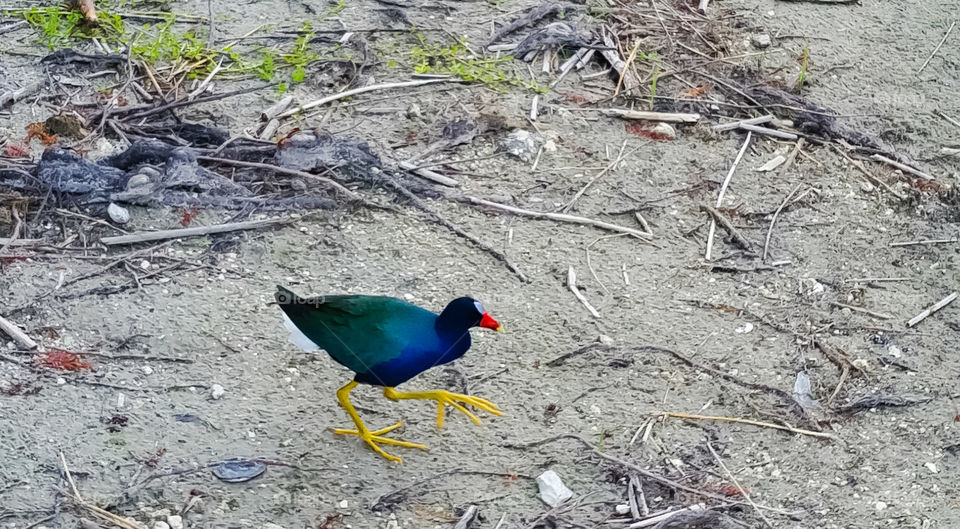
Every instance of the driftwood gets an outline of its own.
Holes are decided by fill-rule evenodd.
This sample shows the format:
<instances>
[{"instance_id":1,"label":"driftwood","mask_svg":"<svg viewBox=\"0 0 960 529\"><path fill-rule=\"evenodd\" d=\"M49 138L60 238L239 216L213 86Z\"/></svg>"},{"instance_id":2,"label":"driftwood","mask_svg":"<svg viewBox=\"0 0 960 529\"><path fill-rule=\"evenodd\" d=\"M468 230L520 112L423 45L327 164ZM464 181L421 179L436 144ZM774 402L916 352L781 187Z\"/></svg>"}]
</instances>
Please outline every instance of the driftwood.
<instances>
[{"instance_id":1,"label":"driftwood","mask_svg":"<svg viewBox=\"0 0 960 529\"><path fill-rule=\"evenodd\" d=\"M217 225L185 228L181 229L161 230L150 232L143 232L126 235L100 238L102 243L109 246L114 245L134 244L142 242L172 239L190 237L243 230L257 229L276 225L291 222L287 217L278 219L271 219L221 224Z\"/></svg>"}]
</instances>

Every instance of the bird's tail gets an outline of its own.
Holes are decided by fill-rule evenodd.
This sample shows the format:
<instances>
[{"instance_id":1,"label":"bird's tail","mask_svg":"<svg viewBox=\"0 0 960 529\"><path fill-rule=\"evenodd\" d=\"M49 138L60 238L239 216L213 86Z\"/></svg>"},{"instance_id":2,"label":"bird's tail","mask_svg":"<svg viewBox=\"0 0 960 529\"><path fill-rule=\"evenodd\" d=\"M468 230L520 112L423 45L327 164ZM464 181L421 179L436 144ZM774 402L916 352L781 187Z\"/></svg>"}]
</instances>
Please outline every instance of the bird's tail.
<instances>
[{"instance_id":1,"label":"bird's tail","mask_svg":"<svg viewBox=\"0 0 960 529\"><path fill-rule=\"evenodd\" d=\"M276 301L281 307L299 303L303 300L296 293L280 285L277 285L277 291L275 294Z\"/></svg>"}]
</instances>

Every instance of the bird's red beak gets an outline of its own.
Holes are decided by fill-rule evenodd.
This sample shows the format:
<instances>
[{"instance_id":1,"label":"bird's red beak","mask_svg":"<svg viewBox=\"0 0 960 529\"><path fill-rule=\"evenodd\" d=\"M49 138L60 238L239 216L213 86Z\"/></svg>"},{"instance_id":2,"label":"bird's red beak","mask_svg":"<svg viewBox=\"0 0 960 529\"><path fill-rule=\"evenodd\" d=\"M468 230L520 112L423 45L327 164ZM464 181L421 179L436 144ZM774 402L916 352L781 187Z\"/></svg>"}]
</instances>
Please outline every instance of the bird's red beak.
<instances>
[{"instance_id":1,"label":"bird's red beak","mask_svg":"<svg viewBox=\"0 0 960 529\"><path fill-rule=\"evenodd\" d=\"M499 332L503 332L503 327L492 317L488 313L484 313L480 322L479 326L485 328L491 329Z\"/></svg>"}]
</instances>

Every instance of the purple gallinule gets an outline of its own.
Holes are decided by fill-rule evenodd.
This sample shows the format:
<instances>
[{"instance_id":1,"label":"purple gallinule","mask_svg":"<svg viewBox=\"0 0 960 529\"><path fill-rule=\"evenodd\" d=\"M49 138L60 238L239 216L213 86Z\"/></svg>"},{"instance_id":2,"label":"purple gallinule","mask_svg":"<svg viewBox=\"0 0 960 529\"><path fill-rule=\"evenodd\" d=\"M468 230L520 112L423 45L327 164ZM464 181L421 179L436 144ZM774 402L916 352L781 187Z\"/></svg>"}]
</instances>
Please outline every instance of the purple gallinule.
<instances>
[{"instance_id":1,"label":"purple gallinule","mask_svg":"<svg viewBox=\"0 0 960 529\"><path fill-rule=\"evenodd\" d=\"M279 285L276 300L283 312L285 325L291 334L291 341L307 351L323 349L336 361L356 373L354 379L337 391L338 401L356 425L355 430L337 429L336 434L357 435L378 453L389 460L401 462L401 458L385 452L377 443L424 449L425 445L388 438L385 434L401 426L402 421L383 429L370 431L364 424L349 399L349 393L359 384L381 386L385 397L392 400L427 399L437 401L437 427L444 425L445 406L449 405L463 413L478 425L481 420L465 407L469 405L495 415L501 414L497 406L485 399L441 390L406 392L396 391L396 386L431 368L460 358L471 346L470 328L478 326L502 332L502 326L485 312L480 302L468 297L452 300L439 315L399 299L389 297L360 295L338 295L304 298Z\"/></svg>"}]
</instances>

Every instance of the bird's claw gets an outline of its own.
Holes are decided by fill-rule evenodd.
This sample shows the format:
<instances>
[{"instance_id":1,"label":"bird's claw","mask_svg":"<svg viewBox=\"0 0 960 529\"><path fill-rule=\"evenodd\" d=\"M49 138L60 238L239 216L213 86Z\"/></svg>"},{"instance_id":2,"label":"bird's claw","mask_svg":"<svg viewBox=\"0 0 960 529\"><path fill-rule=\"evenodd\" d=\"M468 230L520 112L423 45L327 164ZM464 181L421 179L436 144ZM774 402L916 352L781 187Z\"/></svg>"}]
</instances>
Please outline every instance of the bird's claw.
<instances>
[{"instance_id":1,"label":"bird's claw","mask_svg":"<svg viewBox=\"0 0 960 529\"><path fill-rule=\"evenodd\" d=\"M344 429L335 429L333 434L350 435L356 435L365 441L376 452L387 459L398 463L402 463L402 458L390 454L383 450L377 443L428 450L427 446L422 444L403 441L382 436L400 427L403 423L401 421L389 427L373 431L363 431Z\"/></svg>"},{"instance_id":2,"label":"bird's claw","mask_svg":"<svg viewBox=\"0 0 960 529\"><path fill-rule=\"evenodd\" d=\"M469 418L477 425L481 424L480 420L477 416L467 409L464 405L470 405L494 415L502 415L502 413L495 404L486 399L469 395L453 393L443 390L436 390L432 398L438 403L437 420L437 427L441 429L444 425L445 413L445 406L449 405L466 415Z\"/></svg>"}]
</instances>

